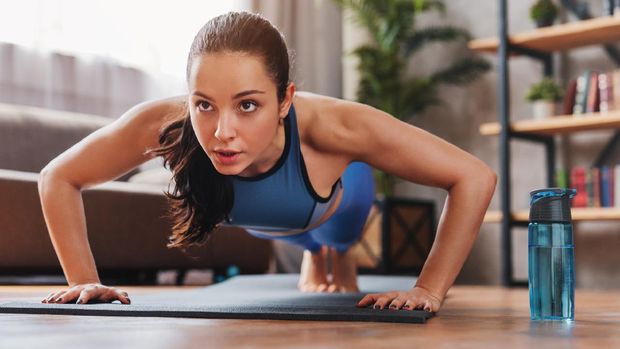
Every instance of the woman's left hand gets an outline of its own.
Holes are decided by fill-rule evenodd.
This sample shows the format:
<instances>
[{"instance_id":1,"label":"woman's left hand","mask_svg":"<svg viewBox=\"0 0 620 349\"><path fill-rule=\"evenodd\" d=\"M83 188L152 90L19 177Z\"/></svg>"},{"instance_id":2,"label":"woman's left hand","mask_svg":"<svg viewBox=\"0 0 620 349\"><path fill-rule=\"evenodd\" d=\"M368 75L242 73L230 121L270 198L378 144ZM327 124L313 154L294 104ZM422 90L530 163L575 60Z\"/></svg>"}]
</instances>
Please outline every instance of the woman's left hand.
<instances>
[{"instance_id":1,"label":"woman's left hand","mask_svg":"<svg viewBox=\"0 0 620 349\"><path fill-rule=\"evenodd\" d=\"M384 293L375 293L369 294L364 297L358 302L357 307L365 307L374 303L373 308L376 309L383 309L387 307L397 310L401 308L405 310L422 309L428 312L437 312L441 306L442 300L425 289L420 287L415 287L411 290L406 292L400 291L392 291Z\"/></svg>"}]
</instances>

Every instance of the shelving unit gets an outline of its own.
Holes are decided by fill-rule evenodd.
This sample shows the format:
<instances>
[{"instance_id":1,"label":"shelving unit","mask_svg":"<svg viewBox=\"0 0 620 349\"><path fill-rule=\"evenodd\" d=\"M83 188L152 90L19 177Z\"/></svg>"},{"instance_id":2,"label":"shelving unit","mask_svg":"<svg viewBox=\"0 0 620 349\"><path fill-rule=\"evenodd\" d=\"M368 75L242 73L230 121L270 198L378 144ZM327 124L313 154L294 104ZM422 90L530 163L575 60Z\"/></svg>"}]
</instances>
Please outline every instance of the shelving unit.
<instances>
[{"instance_id":1,"label":"shelving unit","mask_svg":"<svg viewBox=\"0 0 620 349\"><path fill-rule=\"evenodd\" d=\"M620 16L588 19L534 30L509 36L507 32L507 11L506 0L499 0L499 24L498 37L473 40L469 42L469 48L477 52L497 53L499 62L498 101L499 122L487 123L480 126L480 134L490 136L499 136L500 156L500 179L501 211L485 214L484 223L501 223L502 277L502 283L506 286L527 286L527 280L515 280L513 277L512 248L511 238L513 226L528 226L529 210L512 211L511 207L510 168L510 141L514 139L540 143L545 147L547 187L554 187L555 151L554 135L586 131L620 129L620 111L615 111L604 114L595 113L578 116L568 115L557 116L546 120L526 120L510 123L509 100L508 61L509 56L524 55L540 60L544 67L544 75L551 76L553 72L552 54L556 52L591 45L605 44L620 40ZM572 208L573 221L610 220L620 220L620 210L616 208ZM600 165L620 138L617 132L595 162Z\"/></svg>"}]
</instances>

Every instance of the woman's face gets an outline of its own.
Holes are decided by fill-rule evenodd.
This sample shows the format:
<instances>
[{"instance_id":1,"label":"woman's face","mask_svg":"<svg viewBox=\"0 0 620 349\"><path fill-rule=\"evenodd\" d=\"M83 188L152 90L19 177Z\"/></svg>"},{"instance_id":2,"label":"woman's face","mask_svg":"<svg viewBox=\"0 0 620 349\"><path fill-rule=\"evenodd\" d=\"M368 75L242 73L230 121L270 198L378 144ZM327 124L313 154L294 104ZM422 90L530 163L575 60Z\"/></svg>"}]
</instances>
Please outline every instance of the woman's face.
<instances>
[{"instance_id":1,"label":"woman's face","mask_svg":"<svg viewBox=\"0 0 620 349\"><path fill-rule=\"evenodd\" d=\"M278 159L283 145L283 128L280 128L279 119L287 116L288 104L283 102L281 107L277 99L276 86L267 73L261 58L241 52L220 52L194 57L189 78L189 103L191 123L200 144L218 172L225 175L251 175L268 170ZM237 153L231 157L221 153L226 151ZM287 94L287 100L291 97Z\"/></svg>"}]
</instances>

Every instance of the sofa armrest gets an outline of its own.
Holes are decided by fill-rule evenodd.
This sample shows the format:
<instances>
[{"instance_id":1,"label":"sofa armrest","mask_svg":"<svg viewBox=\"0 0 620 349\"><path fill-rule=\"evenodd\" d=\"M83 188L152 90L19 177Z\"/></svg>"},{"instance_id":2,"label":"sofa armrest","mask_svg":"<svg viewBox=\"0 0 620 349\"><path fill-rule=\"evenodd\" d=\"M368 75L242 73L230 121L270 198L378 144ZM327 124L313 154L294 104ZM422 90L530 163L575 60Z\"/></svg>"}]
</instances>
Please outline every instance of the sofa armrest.
<instances>
[{"instance_id":1,"label":"sofa armrest","mask_svg":"<svg viewBox=\"0 0 620 349\"><path fill-rule=\"evenodd\" d=\"M255 238L239 227L219 227L206 245L190 247L187 256L177 249L170 249L165 246L173 224L165 217L168 203L161 187L147 184L120 182L108 182L82 191L89 241L98 269L105 270L130 270L223 268L233 264L238 266L243 273L262 273L267 271L272 254L272 241ZM35 173L0 169L0 223L2 230L0 237L0 272L4 273L19 270L59 270L60 265L53 248L42 213L37 184L39 174Z\"/></svg>"}]
</instances>

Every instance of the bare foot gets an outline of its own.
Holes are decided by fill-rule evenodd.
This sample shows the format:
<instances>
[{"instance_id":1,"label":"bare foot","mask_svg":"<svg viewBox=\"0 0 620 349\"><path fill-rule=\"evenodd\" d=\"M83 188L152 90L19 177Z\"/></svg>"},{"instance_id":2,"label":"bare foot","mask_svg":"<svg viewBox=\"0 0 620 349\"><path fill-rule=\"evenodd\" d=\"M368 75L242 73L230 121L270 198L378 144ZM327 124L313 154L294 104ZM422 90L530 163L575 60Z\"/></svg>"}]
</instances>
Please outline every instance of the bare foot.
<instances>
[{"instance_id":1,"label":"bare foot","mask_svg":"<svg viewBox=\"0 0 620 349\"><path fill-rule=\"evenodd\" d=\"M327 290L329 292L359 292L357 284L357 266L356 261L350 250L344 253L340 253L333 248L330 248L332 264L331 266L332 270L332 281Z\"/></svg>"},{"instance_id":2,"label":"bare foot","mask_svg":"<svg viewBox=\"0 0 620 349\"><path fill-rule=\"evenodd\" d=\"M328 286L326 256L327 258L328 248L324 245L319 253L313 254L308 250L304 250L300 274L300 278L298 284L298 289L303 292L325 292Z\"/></svg>"}]
</instances>

